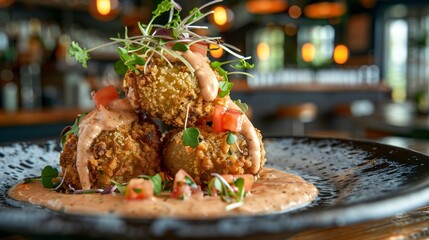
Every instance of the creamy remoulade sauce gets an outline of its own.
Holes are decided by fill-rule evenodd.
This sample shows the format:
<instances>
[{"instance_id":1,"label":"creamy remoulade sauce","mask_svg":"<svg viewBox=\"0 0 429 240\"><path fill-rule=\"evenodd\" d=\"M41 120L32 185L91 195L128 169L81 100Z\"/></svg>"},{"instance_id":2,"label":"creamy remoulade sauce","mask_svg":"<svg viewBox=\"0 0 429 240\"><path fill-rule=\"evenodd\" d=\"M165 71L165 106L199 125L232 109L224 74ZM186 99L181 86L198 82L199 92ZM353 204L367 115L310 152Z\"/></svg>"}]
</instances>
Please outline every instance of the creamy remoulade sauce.
<instances>
[{"instance_id":1,"label":"creamy remoulade sauce","mask_svg":"<svg viewBox=\"0 0 429 240\"><path fill-rule=\"evenodd\" d=\"M185 52L178 52L182 56L189 62L194 69L197 77L198 82L200 86L202 96L205 101L213 101L217 97L219 88L219 84L213 70L207 62L207 58L199 53L195 53L189 50ZM257 174L260 169L261 156L260 147L260 141L253 125L246 115L243 114L243 124L240 132L246 139L248 146L249 155L251 159L252 163L252 168L251 170L253 174ZM226 107L241 110L234 102L233 102L229 101Z\"/></svg>"},{"instance_id":2,"label":"creamy remoulade sauce","mask_svg":"<svg viewBox=\"0 0 429 240\"><path fill-rule=\"evenodd\" d=\"M104 130L113 130L120 126L130 124L139 118L131 106L128 99L117 99L110 102L107 108L100 106L89 113L83 118L79 124L79 131L78 136L79 138L77 148L77 156L76 165L80 181L83 189L90 189L91 187L89 176L88 163L92 156L90 149L90 147L94 139Z\"/></svg>"},{"instance_id":3,"label":"creamy remoulade sauce","mask_svg":"<svg viewBox=\"0 0 429 240\"><path fill-rule=\"evenodd\" d=\"M202 98L206 101L214 101L218 95L219 83L212 69L208 63L206 57L198 53L195 53L189 50L181 54L191 65L194 69L198 82L200 86Z\"/></svg>"},{"instance_id":4,"label":"creamy remoulade sauce","mask_svg":"<svg viewBox=\"0 0 429 240\"><path fill-rule=\"evenodd\" d=\"M318 191L314 185L308 182L304 181L301 177L275 169L265 168L259 179L253 186L250 193L244 199L244 204L240 207L230 211L225 210L226 203L221 201L220 197L209 197L197 198L191 197L186 200L171 199L166 195L162 195L144 200L125 200L125 196L109 194L108 195L94 194L68 194L60 193L44 188L40 182L22 183L15 186L8 191L10 197L17 200L43 206L56 211L60 210L67 213L84 214L112 214L129 217L152 218L170 216L170 217L191 218L199 219L206 218L212 218L239 215L257 215L288 211L294 209L304 206L312 201L316 198Z\"/></svg>"},{"instance_id":5,"label":"creamy remoulade sauce","mask_svg":"<svg viewBox=\"0 0 429 240\"><path fill-rule=\"evenodd\" d=\"M251 122L245 114L243 114L243 120L241 128L239 132L244 136L248 145L249 156L250 156L252 162L252 166L251 170L253 174L257 174L261 166L260 167L261 161L261 148L259 139L256 130ZM228 108L239 110L241 111L240 109L233 101L229 100L227 104Z\"/></svg>"}]
</instances>

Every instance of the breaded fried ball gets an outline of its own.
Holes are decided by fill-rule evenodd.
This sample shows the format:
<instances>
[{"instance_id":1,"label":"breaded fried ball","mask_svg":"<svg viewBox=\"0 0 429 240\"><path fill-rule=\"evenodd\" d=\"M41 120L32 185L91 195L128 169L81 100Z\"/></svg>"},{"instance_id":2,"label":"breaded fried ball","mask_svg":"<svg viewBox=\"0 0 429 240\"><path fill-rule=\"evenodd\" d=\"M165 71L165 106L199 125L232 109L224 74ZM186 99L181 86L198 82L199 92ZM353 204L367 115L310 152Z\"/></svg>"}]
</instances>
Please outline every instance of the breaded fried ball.
<instances>
[{"instance_id":1,"label":"breaded fried ball","mask_svg":"<svg viewBox=\"0 0 429 240\"><path fill-rule=\"evenodd\" d=\"M226 174L251 174L252 163L249 156L247 144L245 138L240 134L236 132L237 141L229 146L227 139L228 132L213 133L211 126L199 126L200 136L200 144L195 148L182 145L183 130L174 130L165 136L165 145L163 153L163 166L168 173L173 176L178 170L182 169L192 176L198 185L208 181L212 178L211 173ZM258 175L262 169L265 162L265 151L261 140L261 160ZM260 141L262 137L258 129L257 131Z\"/></svg>"},{"instance_id":2,"label":"breaded fried ball","mask_svg":"<svg viewBox=\"0 0 429 240\"><path fill-rule=\"evenodd\" d=\"M218 97L213 101L205 101L202 96L199 84L196 76L192 74L184 63L180 61L171 62L173 66L169 65L167 61L159 58L153 58L148 65L145 72L142 66L139 73L129 70L125 76L124 81L124 89L133 107L137 110L148 113L152 117L158 118L163 122L169 125L177 127L183 127L187 113L187 107L189 104L189 112L187 125L191 126L200 120L208 120L216 105L224 105L228 101L229 97L222 98ZM216 77L219 82L223 79L214 71Z\"/></svg>"},{"instance_id":3,"label":"breaded fried ball","mask_svg":"<svg viewBox=\"0 0 429 240\"><path fill-rule=\"evenodd\" d=\"M160 139L161 135L156 125L149 121L141 119L130 124L121 126L114 130L110 131L103 130L93 141L90 147L92 153L92 157L88 164L89 176L91 184L91 188L104 188L112 184L111 180L115 180L120 183L127 182L132 178L142 175L154 175L160 171ZM81 184L76 166L78 137L73 134L68 134L62 151L60 157L60 165L65 176L65 180L63 186L67 190L69 185L76 189L81 189Z\"/></svg>"}]
</instances>

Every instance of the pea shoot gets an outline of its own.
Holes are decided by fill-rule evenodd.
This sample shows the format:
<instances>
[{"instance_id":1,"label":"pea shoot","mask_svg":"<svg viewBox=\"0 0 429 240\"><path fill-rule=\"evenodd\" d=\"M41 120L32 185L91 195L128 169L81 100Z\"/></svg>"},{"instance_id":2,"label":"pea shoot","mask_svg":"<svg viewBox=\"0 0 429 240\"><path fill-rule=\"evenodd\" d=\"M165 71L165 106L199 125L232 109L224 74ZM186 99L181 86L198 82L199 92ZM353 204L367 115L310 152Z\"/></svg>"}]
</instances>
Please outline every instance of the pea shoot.
<instances>
[{"instance_id":1,"label":"pea shoot","mask_svg":"<svg viewBox=\"0 0 429 240\"><path fill-rule=\"evenodd\" d=\"M229 204L224 208L228 211L243 205L244 201L244 197L246 192L245 189L245 182L243 178L238 178L231 184L226 181L222 176L216 173L213 173L214 178L208 183L208 195L212 196L216 195L220 196L222 200Z\"/></svg>"}]
</instances>

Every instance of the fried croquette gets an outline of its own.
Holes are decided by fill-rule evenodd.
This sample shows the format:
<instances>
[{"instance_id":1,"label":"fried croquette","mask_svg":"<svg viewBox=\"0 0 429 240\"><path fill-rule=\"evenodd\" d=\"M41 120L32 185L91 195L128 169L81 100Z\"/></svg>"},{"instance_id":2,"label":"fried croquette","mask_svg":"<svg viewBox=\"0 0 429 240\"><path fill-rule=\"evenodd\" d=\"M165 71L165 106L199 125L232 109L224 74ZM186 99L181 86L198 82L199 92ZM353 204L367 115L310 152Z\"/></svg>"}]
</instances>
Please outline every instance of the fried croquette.
<instances>
[{"instance_id":1,"label":"fried croquette","mask_svg":"<svg viewBox=\"0 0 429 240\"><path fill-rule=\"evenodd\" d=\"M146 71L142 65L139 73L129 70L125 76L124 81L124 89L131 103L135 109L140 111L145 112L154 117L169 125L177 127L183 127L188 114L187 126L192 126L198 121L210 121L213 110L216 105L224 105L229 100L229 96L223 98L217 97L212 101L204 101L196 75L193 75L185 64L180 61L171 62L172 66L164 59L154 57L148 65ZM215 70L214 72L218 81L223 80ZM186 112L189 104L189 113Z\"/></svg>"},{"instance_id":2,"label":"fried croquette","mask_svg":"<svg viewBox=\"0 0 429 240\"><path fill-rule=\"evenodd\" d=\"M252 173L252 163L245 138L241 134L236 133L237 138L236 142L228 145L227 140L228 132L214 133L210 126L199 126L200 136L200 140L199 145L195 148L184 146L182 143L183 130L174 130L168 133L164 138L163 162L163 166L170 175L174 175L178 170L182 169L192 176L198 185L208 181L212 178L211 173L226 174L245 174ZM262 169L265 162L265 151L261 140L261 159L258 175ZM257 129L259 140L262 136Z\"/></svg>"},{"instance_id":3,"label":"fried croquette","mask_svg":"<svg viewBox=\"0 0 429 240\"><path fill-rule=\"evenodd\" d=\"M128 181L133 178L143 174L148 175L153 175L160 171L160 139L161 135L156 125L150 121L141 118L131 124L119 126L117 129L110 131L103 130L92 142L90 148L92 156L88 163L89 177L92 188L103 188L112 185L111 179L122 183ZM60 157L60 165L65 176L63 187L67 192L70 187L77 189L81 189L81 184L76 166L77 156L77 149L79 138L73 134L68 134L62 151Z\"/></svg>"}]
</instances>

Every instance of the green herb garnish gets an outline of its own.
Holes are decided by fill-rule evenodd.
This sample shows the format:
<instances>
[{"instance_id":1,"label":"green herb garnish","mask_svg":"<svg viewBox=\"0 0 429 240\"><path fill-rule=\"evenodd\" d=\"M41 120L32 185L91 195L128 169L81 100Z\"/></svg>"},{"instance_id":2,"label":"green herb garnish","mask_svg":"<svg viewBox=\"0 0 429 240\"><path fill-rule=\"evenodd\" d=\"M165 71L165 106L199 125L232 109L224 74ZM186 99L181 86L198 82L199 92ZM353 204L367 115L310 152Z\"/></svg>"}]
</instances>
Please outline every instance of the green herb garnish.
<instances>
[{"instance_id":1,"label":"green herb garnish","mask_svg":"<svg viewBox=\"0 0 429 240\"><path fill-rule=\"evenodd\" d=\"M189 146L193 148L195 148L198 146L199 142L199 138L198 138L200 133L198 129L194 127L190 128L186 128L183 133L183 137L182 138L184 147L185 146Z\"/></svg>"},{"instance_id":2,"label":"green herb garnish","mask_svg":"<svg viewBox=\"0 0 429 240\"><path fill-rule=\"evenodd\" d=\"M157 195L163 190L163 186L162 179L160 174L157 174L153 176L141 175L138 177L143 178L150 180L153 184L154 188L154 194Z\"/></svg>"},{"instance_id":3,"label":"green herb garnish","mask_svg":"<svg viewBox=\"0 0 429 240\"><path fill-rule=\"evenodd\" d=\"M75 134L73 135L78 136L79 128L79 124L82 119L88 114L86 113L82 113L84 114L80 114L76 119L73 125L73 126L62 136L61 143L63 147L65 143L67 138L67 135L71 134Z\"/></svg>"},{"instance_id":4,"label":"green herb garnish","mask_svg":"<svg viewBox=\"0 0 429 240\"><path fill-rule=\"evenodd\" d=\"M28 177L23 179L23 183L26 184L36 181L38 181L42 183L42 184L45 188L49 188L53 190L57 190L62 184L64 180L65 174L64 172L64 175L60 181L56 182L52 181L57 178L58 178L59 175L58 170L51 166L47 165L42 169L41 174L40 176L36 177Z\"/></svg>"},{"instance_id":5,"label":"green herb garnish","mask_svg":"<svg viewBox=\"0 0 429 240\"><path fill-rule=\"evenodd\" d=\"M232 131L228 132L227 137L227 144L230 145L234 144L237 140L237 136L232 132L230 132Z\"/></svg>"},{"instance_id":6,"label":"green herb garnish","mask_svg":"<svg viewBox=\"0 0 429 240\"><path fill-rule=\"evenodd\" d=\"M239 108L240 108L243 113L247 112L249 108L247 104L240 101L242 100L238 99L233 101Z\"/></svg>"},{"instance_id":7,"label":"green herb garnish","mask_svg":"<svg viewBox=\"0 0 429 240\"><path fill-rule=\"evenodd\" d=\"M113 180L110 181L116 186L116 187L119 192L123 195L125 195L126 185L124 185L120 183Z\"/></svg>"},{"instance_id":8,"label":"green herb garnish","mask_svg":"<svg viewBox=\"0 0 429 240\"><path fill-rule=\"evenodd\" d=\"M49 166L45 166L41 173L41 181L42 185L46 188L52 188L56 187L53 182L53 178L54 179L58 177L58 170L48 165Z\"/></svg>"},{"instance_id":9,"label":"green herb garnish","mask_svg":"<svg viewBox=\"0 0 429 240\"><path fill-rule=\"evenodd\" d=\"M119 33L117 37L109 38L112 41L90 49L83 48L76 42L73 41L69 49L69 54L73 57L86 68L87 62L90 58L90 53L100 48L112 45L119 45L118 52L120 60L115 63L115 70L118 74L123 75L129 70L139 72L137 65L144 65L144 70L154 54L162 58L170 64L170 60L164 54L171 55L184 63L193 74L195 71L189 62L180 55L177 51L188 51L190 45L201 42L207 45L213 44L218 46L237 58L241 65L237 68L241 68L246 58L237 53L240 50L230 45L221 42L221 37L212 37L202 36L194 32L195 29L206 29L206 26L193 25L214 12L213 11L201 12L204 9L223 0L216 0L209 2L198 8L193 8L185 18L181 19L181 7L173 1L167 0L163 0L152 13L152 17L147 25L138 23L140 34L133 36L128 36L127 27L123 38ZM153 22L165 12L169 12L168 22L164 26ZM219 69L221 76L227 76Z\"/></svg>"},{"instance_id":10,"label":"green herb garnish","mask_svg":"<svg viewBox=\"0 0 429 240\"><path fill-rule=\"evenodd\" d=\"M194 127L188 128L187 127L187 123L189 115L189 109L190 105L188 103L187 108L183 134L182 139L182 144L185 146L189 146L193 148L195 148L198 146L199 142L199 137L200 133L198 129Z\"/></svg>"},{"instance_id":11,"label":"green herb garnish","mask_svg":"<svg viewBox=\"0 0 429 240\"><path fill-rule=\"evenodd\" d=\"M219 88L221 91L219 93L219 97L223 98L224 97L229 94L233 87L233 83L228 81L220 81L219 84Z\"/></svg>"},{"instance_id":12,"label":"green herb garnish","mask_svg":"<svg viewBox=\"0 0 429 240\"><path fill-rule=\"evenodd\" d=\"M81 63L84 68L87 68L87 61L90 59L89 52L87 49L79 46L79 43L72 41L70 47L68 51L69 55L73 57L80 63Z\"/></svg>"},{"instance_id":13,"label":"green herb garnish","mask_svg":"<svg viewBox=\"0 0 429 240\"><path fill-rule=\"evenodd\" d=\"M191 188L198 188L197 184L189 177L187 176L185 176L185 184L189 185Z\"/></svg>"},{"instance_id":14,"label":"green herb garnish","mask_svg":"<svg viewBox=\"0 0 429 240\"><path fill-rule=\"evenodd\" d=\"M233 209L242 205L244 201L245 192L244 185L244 179L240 178L236 179L233 184L234 188L220 175L215 173L214 175L213 173L214 179L208 183L208 194L212 196L215 195L214 189L217 195L221 197L222 200L228 204L225 209L228 211Z\"/></svg>"},{"instance_id":15,"label":"green herb garnish","mask_svg":"<svg viewBox=\"0 0 429 240\"><path fill-rule=\"evenodd\" d=\"M251 77L255 77L254 76L248 73L244 72L229 72L222 68L222 65L238 62L237 64L230 66L232 67L239 70L250 69L254 67L254 64L250 64L245 60L249 58L244 58L242 59L237 59L224 62L213 61L210 65L212 69L217 70L219 75L223 77L224 80L219 82L219 87L221 91L219 93L219 97L223 98L224 97L229 94L232 89L233 85L233 83L229 81L228 75L237 74L241 74L246 75Z\"/></svg>"},{"instance_id":16,"label":"green herb garnish","mask_svg":"<svg viewBox=\"0 0 429 240\"><path fill-rule=\"evenodd\" d=\"M176 43L172 46L172 50L178 51L185 52L190 49L188 45L183 43Z\"/></svg>"}]
</instances>

